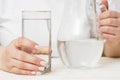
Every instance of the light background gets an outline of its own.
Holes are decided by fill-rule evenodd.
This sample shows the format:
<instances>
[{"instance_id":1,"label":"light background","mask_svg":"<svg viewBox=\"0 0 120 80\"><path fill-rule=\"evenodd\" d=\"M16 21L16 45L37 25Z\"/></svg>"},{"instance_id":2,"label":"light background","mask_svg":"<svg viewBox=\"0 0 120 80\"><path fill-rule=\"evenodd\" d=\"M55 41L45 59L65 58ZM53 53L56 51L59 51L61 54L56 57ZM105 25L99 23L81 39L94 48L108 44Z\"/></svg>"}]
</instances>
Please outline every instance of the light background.
<instances>
[{"instance_id":1,"label":"light background","mask_svg":"<svg viewBox=\"0 0 120 80\"><path fill-rule=\"evenodd\" d=\"M0 44L5 45L9 44L11 41L17 37L21 36L21 30L22 26L21 21L21 11L24 10L42 10L40 11L45 10L43 11L47 10L51 10L52 12L52 43L53 55L57 55L58 57L57 46L56 48L57 37L58 31L60 26L61 20L63 13L64 5L64 1L67 1L65 0L0 0L0 42L1 42ZM120 0L108 0L109 2L109 7L110 5L109 9L111 10L115 10L120 11L120 4L119 6Z\"/></svg>"},{"instance_id":2,"label":"light background","mask_svg":"<svg viewBox=\"0 0 120 80\"><path fill-rule=\"evenodd\" d=\"M0 14L2 18L3 18L7 21L3 23L0 26L3 26L4 28L5 29L1 29L1 38L0 40L2 45L6 45L10 43L10 41L11 41L16 38L16 37L21 36L22 25L21 22L21 11L24 10L41 10L39 11L51 10L52 14L52 45L53 55L58 56L57 47L56 48L57 40L57 36L60 25L61 20L64 6L64 0L0 0L2 4L5 4L2 7L3 9L1 14Z\"/></svg>"}]
</instances>

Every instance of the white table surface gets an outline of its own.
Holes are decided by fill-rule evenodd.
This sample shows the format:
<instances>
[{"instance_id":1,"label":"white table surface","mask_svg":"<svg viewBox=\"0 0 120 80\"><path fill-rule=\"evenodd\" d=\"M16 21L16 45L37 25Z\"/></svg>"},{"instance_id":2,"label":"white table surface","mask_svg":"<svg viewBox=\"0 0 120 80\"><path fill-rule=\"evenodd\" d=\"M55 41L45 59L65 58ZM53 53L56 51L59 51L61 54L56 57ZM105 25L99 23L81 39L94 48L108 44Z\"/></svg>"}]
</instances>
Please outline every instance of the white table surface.
<instances>
[{"instance_id":1,"label":"white table surface","mask_svg":"<svg viewBox=\"0 0 120 80\"><path fill-rule=\"evenodd\" d=\"M101 58L100 62L99 62L97 67L93 69L68 69L64 66L63 65L60 60L61 59L57 58L52 59L53 63L52 61L52 72L44 75L34 76L33 76L17 75L9 73L2 71L0 71L0 80L120 80L120 58L116 59L112 58L108 58L102 57L104 58Z\"/></svg>"}]
</instances>

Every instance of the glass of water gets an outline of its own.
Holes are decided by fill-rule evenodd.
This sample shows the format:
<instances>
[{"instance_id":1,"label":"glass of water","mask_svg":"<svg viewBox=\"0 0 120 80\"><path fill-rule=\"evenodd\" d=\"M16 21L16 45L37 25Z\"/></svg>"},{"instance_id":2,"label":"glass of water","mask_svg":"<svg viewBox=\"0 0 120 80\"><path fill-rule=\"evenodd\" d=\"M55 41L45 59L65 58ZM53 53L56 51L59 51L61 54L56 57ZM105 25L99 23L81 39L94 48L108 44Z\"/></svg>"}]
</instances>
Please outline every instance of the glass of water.
<instances>
[{"instance_id":1,"label":"glass of water","mask_svg":"<svg viewBox=\"0 0 120 80\"><path fill-rule=\"evenodd\" d=\"M48 64L47 65L45 68L44 72L41 74L46 73L47 73L51 71L51 11L22 11L22 36L31 40L37 43L38 45L47 46L49 47L49 55L40 54L36 53L38 54L34 54L34 55L43 59L46 61L47 61Z\"/></svg>"}]
</instances>

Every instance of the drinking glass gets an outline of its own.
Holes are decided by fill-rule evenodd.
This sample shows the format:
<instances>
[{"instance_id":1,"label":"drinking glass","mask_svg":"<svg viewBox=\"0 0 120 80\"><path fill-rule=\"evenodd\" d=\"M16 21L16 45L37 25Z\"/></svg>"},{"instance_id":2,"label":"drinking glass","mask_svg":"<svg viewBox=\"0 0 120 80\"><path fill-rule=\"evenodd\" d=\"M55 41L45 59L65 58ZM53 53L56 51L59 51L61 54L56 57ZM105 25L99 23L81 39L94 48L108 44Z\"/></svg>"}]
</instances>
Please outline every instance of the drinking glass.
<instances>
[{"instance_id":1,"label":"drinking glass","mask_svg":"<svg viewBox=\"0 0 120 80\"><path fill-rule=\"evenodd\" d=\"M96 0L66 0L65 3L65 7L61 24L60 29L58 35L58 51L60 55L60 57L63 63L69 68L90 68L95 67L98 62L100 59L101 58L104 46L104 40L99 38L99 35L97 31L98 26L97 26L96 9Z\"/></svg>"},{"instance_id":2,"label":"drinking glass","mask_svg":"<svg viewBox=\"0 0 120 80\"><path fill-rule=\"evenodd\" d=\"M46 60L48 64L47 65L45 68L44 72L42 74L46 73L51 71L51 11L22 11L22 36L31 40L35 42L39 45L44 46L48 46L49 48L49 55L37 54L35 54L36 56L41 58L45 60L45 62Z\"/></svg>"}]
</instances>

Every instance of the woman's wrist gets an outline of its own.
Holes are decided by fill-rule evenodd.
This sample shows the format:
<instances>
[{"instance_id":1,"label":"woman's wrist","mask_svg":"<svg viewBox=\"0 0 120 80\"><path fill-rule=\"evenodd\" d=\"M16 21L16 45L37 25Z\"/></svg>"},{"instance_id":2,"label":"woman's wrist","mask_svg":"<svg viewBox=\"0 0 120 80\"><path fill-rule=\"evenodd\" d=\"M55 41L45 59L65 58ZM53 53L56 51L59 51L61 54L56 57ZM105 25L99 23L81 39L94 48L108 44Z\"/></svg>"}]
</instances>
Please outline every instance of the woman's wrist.
<instances>
[{"instance_id":1,"label":"woman's wrist","mask_svg":"<svg viewBox=\"0 0 120 80\"><path fill-rule=\"evenodd\" d=\"M1 68L2 64L2 55L3 55L5 51L5 47L0 46L0 71L2 67Z\"/></svg>"},{"instance_id":2,"label":"woman's wrist","mask_svg":"<svg viewBox=\"0 0 120 80\"><path fill-rule=\"evenodd\" d=\"M118 40L112 42L112 43L106 42L104 51L104 55L107 57L112 57L116 58L120 57L120 48L119 50L120 46L120 41L116 41ZM112 44L113 42L115 44Z\"/></svg>"}]
</instances>

